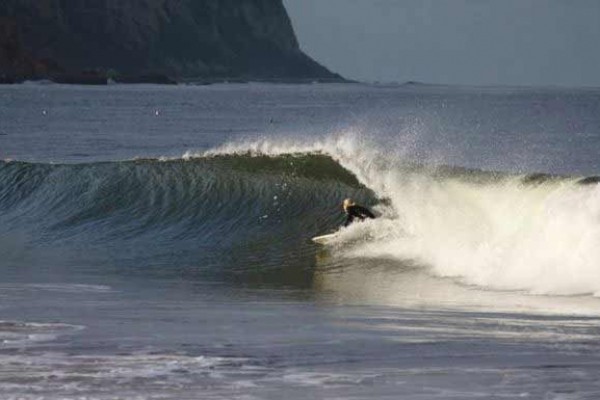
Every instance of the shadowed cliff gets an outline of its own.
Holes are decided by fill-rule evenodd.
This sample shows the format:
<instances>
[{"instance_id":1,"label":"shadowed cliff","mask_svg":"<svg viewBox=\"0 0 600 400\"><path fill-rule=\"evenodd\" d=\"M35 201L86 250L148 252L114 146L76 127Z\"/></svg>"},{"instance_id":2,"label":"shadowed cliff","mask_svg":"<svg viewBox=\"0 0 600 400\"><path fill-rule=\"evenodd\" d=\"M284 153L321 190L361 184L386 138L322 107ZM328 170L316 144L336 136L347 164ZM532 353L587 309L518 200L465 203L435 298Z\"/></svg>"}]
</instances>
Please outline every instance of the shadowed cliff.
<instances>
[{"instance_id":1,"label":"shadowed cliff","mask_svg":"<svg viewBox=\"0 0 600 400\"><path fill-rule=\"evenodd\" d=\"M340 76L330 72L303 53L300 49L282 0L20 0L3 0L0 4L0 74L7 80L12 79L49 78L81 75L126 77L164 75L174 78L226 79L341 80Z\"/></svg>"}]
</instances>

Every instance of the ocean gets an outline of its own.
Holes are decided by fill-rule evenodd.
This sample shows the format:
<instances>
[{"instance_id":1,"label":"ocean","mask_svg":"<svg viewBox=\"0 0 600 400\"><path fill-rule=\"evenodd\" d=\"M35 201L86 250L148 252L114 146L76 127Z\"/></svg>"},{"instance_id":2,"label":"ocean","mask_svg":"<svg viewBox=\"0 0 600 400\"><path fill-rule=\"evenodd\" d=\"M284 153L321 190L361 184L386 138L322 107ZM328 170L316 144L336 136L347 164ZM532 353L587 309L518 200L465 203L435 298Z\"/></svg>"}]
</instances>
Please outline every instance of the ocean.
<instances>
[{"instance_id":1,"label":"ocean","mask_svg":"<svg viewBox=\"0 0 600 400\"><path fill-rule=\"evenodd\" d=\"M567 400L600 398L600 164L600 89L341 84L223 84L204 86L113 85L97 87L28 83L0 88L0 399L456 399L526 399ZM343 228L342 200L349 197L373 210L377 218ZM324 246L310 242L312 236L339 231L335 241Z\"/></svg>"}]
</instances>

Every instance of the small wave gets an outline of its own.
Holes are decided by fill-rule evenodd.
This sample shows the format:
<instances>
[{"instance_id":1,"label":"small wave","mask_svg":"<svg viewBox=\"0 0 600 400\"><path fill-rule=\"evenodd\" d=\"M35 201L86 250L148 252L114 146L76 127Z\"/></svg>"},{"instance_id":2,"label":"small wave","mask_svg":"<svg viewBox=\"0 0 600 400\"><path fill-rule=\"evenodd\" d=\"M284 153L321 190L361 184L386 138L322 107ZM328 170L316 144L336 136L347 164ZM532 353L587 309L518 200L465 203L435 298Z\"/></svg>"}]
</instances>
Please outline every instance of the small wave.
<instances>
[{"instance_id":1,"label":"small wave","mask_svg":"<svg viewBox=\"0 0 600 400\"><path fill-rule=\"evenodd\" d=\"M247 380L255 379L259 369L249 365L247 359L204 356L193 356L182 354L155 354L85 355L71 355L58 352L34 354L12 354L0 356L0 373L2 377L0 388L5 398L34 399L45 398L57 399L74 398L100 398L104 399L125 398L173 398L173 396L183 398L194 398L200 393L210 393L216 398L222 398L225 393L230 393L232 385L241 384Z\"/></svg>"},{"instance_id":2,"label":"small wave","mask_svg":"<svg viewBox=\"0 0 600 400\"><path fill-rule=\"evenodd\" d=\"M59 337L65 335L75 333L85 328L83 326L59 323L43 323L12 321L0 321L0 347L5 349L19 347L28 346L36 343L47 342L55 340Z\"/></svg>"},{"instance_id":3,"label":"small wave","mask_svg":"<svg viewBox=\"0 0 600 400\"><path fill-rule=\"evenodd\" d=\"M72 293L110 293L114 291L111 287L104 285L76 284L49 284L28 284L24 286L28 288L49 291L55 292Z\"/></svg>"}]
</instances>

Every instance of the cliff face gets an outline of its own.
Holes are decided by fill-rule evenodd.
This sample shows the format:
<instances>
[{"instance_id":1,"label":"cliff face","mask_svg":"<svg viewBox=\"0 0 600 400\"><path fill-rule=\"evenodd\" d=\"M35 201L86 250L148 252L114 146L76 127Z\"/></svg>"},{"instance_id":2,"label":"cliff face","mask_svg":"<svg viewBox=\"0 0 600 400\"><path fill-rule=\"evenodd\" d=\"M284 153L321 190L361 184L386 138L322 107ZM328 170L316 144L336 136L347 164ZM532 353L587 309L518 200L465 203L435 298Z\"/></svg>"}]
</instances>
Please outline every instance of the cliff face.
<instances>
[{"instance_id":1,"label":"cliff face","mask_svg":"<svg viewBox=\"0 0 600 400\"><path fill-rule=\"evenodd\" d=\"M175 77L237 78L328 79L340 79L304 54L300 50L282 0L3 0L0 4L0 72L30 76L57 73L80 73L85 70L104 71L112 70L124 75L165 74Z\"/></svg>"}]
</instances>

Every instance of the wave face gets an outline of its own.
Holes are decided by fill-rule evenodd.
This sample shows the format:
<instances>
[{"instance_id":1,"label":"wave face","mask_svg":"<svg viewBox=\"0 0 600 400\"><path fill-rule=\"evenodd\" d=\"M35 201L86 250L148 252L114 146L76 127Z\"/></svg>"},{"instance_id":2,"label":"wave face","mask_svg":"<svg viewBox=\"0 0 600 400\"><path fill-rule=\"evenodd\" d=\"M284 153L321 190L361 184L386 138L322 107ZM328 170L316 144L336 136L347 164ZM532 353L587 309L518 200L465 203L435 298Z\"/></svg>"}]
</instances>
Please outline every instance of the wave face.
<instances>
[{"instance_id":1,"label":"wave face","mask_svg":"<svg viewBox=\"0 0 600 400\"><path fill-rule=\"evenodd\" d=\"M85 253L86 263L116 262L121 265L169 266L172 273L186 273L188 265L218 274L250 274L265 270L279 281L310 284L310 270L315 265L315 247L307 238L339 227L343 219L338 205L345 196L374 207L380 218L343 229L333 250L339 256L371 262L397 260L400 269L409 262L436 276L456 278L463 283L504 290L519 290L537 294L600 294L600 190L595 177L586 178L507 174L438 166L425 166L403 162L403 156L368 147L370 143L350 137L336 137L308 144L271 140L234 144L172 160L146 160L68 165L32 164L17 162L0 162L0 246L13 249L8 258L15 266L29 244L45 249L43 262L58 256L77 264ZM259 274L255 279L264 280L266 274Z\"/></svg>"},{"instance_id":2,"label":"wave face","mask_svg":"<svg viewBox=\"0 0 600 400\"><path fill-rule=\"evenodd\" d=\"M326 155L306 154L256 157L249 155L217 155L183 160L138 160L119 162L56 165L15 162L0 162L0 249L6 256L4 262L10 265L51 264L87 265L91 267L126 266L165 267L171 274L196 273L200 270L209 271L211 276L244 274L242 280L252 279L247 274L256 274L256 279L274 279L296 285L308 284L310 278L306 269L314 263L314 248L308 239L324 230L336 228L343 219L339 205L344 196L350 195L368 202L373 195L352 175Z\"/></svg>"}]
</instances>

